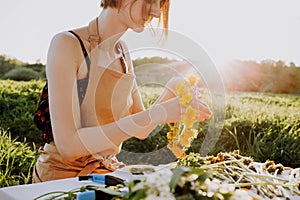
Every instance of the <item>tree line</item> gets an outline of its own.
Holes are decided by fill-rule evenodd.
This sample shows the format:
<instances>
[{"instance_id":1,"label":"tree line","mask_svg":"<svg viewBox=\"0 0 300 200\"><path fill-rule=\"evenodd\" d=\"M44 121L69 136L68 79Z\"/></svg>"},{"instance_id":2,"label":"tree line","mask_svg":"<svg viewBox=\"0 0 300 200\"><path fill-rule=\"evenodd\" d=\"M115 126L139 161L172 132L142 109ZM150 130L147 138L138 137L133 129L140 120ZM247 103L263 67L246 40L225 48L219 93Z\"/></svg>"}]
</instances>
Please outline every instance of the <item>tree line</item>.
<instances>
[{"instance_id":1,"label":"tree line","mask_svg":"<svg viewBox=\"0 0 300 200\"><path fill-rule=\"evenodd\" d=\"M234 60L221 68L220 71L226 90L231 91L256 92L284 93L293 94L300 94L300 66L297 66L295 63L291 62L287 64L283 61L265 60L261 62ZM9 58L4 55L0 55L0 79L8 79L20 81L27 81L35 79L46 79L45 70L45 65L39 62L32 64ZM139 66L150 63L165 64L177 61L166 57L153 56L155 57L150 57L138 58L133 60L133 66Z\"/></svg>"},{"instance_id":2,"label":"tree line","mask_svg":"<svg viewBox=\"0 0 300 200\"><path fill-rule=\"evenodd\" d=\"M0 79L7 79L21 81L27 81L35 79L45 79L46 76L45 71L45 65L39 62L32 64L15 59L9 58L8 57L4 55L0 55Z\"/></svg>"},{"instance_id":3,"label":"tree line","mask_svg":"<svg viewBox=\"0 0 300 200\"><path fill-rule=\"evenodd\" d=\"M221 68L220 72L223 79L224 85L226 89L231 91L256 92L282 93L293 94L300 94L300 67L295 65L295 63L291 62L288 64L280 60L279 61L269 60L265 60L259 63L255 61L244 61L236 60L231 62L225 67Z\"/></svg>"}]
</instances>

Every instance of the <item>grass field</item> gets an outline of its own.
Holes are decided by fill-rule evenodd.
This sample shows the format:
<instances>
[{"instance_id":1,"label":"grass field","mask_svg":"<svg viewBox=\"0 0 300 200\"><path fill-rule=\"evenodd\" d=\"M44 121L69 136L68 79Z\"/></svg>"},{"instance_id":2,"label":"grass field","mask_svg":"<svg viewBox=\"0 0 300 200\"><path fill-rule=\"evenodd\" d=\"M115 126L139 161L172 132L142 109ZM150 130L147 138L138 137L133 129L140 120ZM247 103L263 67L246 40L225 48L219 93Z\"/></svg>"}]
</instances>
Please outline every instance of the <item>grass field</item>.
<instances>
[{"instance_id":1,"label":"grass field","mask_svg":"<svg viewBox=\"0 0 300 200\"><path fill-rule=\"evenodd\" d=\"M273 160L277 163L281 163L286 166L295 167L300 167L300 95L294 95L259 93L227 92L226 95L226 115L222 132L217 143L210 153L215 154L221 151L230 151L238 149L242 155L252 156L257 161ZM33 114L36 107L36 103L44 83L43 81L18 82L14 81L6 81L0 80L0 139L1 143L0 162L0 187L12 185L24 184L29 182L33 164L37 156L37 148L42 145L41 134L33 125ZM132 152L151 152L166 146L167 141L166 136L168 129L167 125L160 125L146 141L140 141L134 138L124 142L123 149ZM145 106L149 107L162 90L161 88L143 86L140 88ZM193 143L189 151L198 152L205 136L208 127L209 121L195 125L199 131L198 137ZM147 162L147 158L133 158L120 155L122 159L126 160L128 164L138 163L142 161ZM160 154L150 160L154 164L159 164L164 155Z\"/></svg>"}]
</instances>

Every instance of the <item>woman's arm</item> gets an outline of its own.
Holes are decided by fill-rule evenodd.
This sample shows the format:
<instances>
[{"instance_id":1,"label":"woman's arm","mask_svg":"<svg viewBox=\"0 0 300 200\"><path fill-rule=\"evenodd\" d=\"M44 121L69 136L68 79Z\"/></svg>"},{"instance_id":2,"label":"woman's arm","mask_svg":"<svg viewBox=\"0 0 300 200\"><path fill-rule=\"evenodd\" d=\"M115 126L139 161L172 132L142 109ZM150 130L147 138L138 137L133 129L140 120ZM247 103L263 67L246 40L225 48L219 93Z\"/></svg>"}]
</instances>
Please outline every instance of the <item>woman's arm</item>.
<instances>
[{"instance_id":1,"label":"woman's arm","mask_svg":"<svg viewBox=\"0 0 300 200\"><path fill-rule=\"evenodd\" d=\"M133 92L132 94L133 104L132 112L133 114L136 113L140 112L145 110L145 107L144 107L140 92L137 85L137 83L135 80Z\"/></svg>"},{"instance_id":2,"label":"woman's arm","mask_svg":"<svg viewBox=\"0 0 300 200\"><path fill-rule=\"evenodd\" d=\"M53 133L55 142L58 150L65 160L74 160L81 157L102 152L107 151L120 144L127 139L134 136L144 138L160 123L167 121L177 121L181 119L181 112L178 99L174 98L159 105L154 106L150 109L139 112L131 116L126 117L116 122L100 126L84 128L81 127L80 110L78 99L76 80L77 75L78 65L83 62L83 58L80 47L76 38L66 33L62 33L55 36L51 42L48 55L47 64L47 74L49 94L49 103Z\"/></svg>"}]
</instances>

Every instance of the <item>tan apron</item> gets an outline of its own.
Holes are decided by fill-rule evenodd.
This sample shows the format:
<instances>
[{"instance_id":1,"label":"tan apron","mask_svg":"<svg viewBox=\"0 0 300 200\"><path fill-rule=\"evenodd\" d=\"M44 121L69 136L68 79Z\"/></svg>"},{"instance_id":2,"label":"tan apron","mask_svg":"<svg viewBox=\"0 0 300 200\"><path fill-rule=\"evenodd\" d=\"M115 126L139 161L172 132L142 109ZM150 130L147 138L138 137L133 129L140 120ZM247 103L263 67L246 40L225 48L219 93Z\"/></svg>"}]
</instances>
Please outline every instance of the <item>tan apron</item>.
<instances>
[{"instance_id":1,"label":"tan apron","mask_svg":"<svg viewBox=\"0 0 300 200\"><path fill-rule=\"evenodd\" d=\"M91 64L90 67L89 79L86 94L81 106L81 121L82 127L90 127L97 126L113 122L131 114L133 101L132 99L132 95L135 79L135 75L131 73L123 73L119 72L99 66L98 65L98 60L99 50L97 46L97 28L97 21L96 19L89 23L90 42L92 51L90 53ZM49 144L45 144L44 147L39 149L40 155L34 169L32 182L34 183L65 178L75 177L92 173L107 173L115 170L125 165L122 163L118 162L115 156L120 150L122 146L116 147L114 146L110 149L95 155L84 157L71 162L64 161L53 142Z\"/></svg>"}]
</instances>

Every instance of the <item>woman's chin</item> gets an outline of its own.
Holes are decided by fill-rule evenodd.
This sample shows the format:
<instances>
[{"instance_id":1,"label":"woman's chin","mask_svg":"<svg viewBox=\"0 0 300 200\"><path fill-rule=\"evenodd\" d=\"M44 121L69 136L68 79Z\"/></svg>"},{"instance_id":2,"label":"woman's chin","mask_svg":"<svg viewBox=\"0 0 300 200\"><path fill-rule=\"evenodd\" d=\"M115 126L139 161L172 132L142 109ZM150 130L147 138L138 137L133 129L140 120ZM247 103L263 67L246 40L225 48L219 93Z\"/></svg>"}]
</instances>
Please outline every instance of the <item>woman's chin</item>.
<instances>
[{"instance_id":1,"label":"woman's chin","mask_svg":"<svg viewBox=\"0 0 300 200\"><path fill-rule=\"evenodd\" d=\"M134 30L132 31L139 33L143 32L145 27L143 26L137 26L130 29Z\"/></svg>"}]
</instances>

